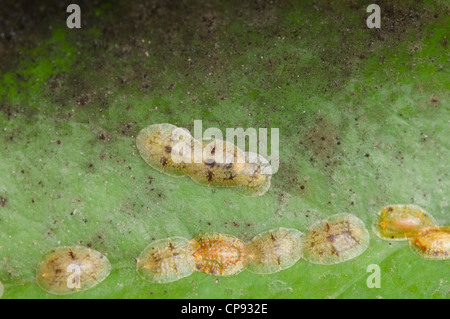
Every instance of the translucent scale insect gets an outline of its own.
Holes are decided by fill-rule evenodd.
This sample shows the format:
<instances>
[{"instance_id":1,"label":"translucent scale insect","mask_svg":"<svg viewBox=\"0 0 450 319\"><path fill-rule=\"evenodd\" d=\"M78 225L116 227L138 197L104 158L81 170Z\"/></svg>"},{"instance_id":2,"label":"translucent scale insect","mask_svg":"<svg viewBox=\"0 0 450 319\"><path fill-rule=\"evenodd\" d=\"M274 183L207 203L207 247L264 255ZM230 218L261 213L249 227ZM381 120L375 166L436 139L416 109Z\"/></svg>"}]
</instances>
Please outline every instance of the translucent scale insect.
<instances>
[{"instance_id":1,"label":"translucent scale insect","mask_svg":"<svg viewBox=\"0 0 450 319\"><path fill-rule=\"evenodd\" d=\"M254 273L261 274L266 274L275 273L293 266L301 258L303 245L302 238L302 232L295 229L281 228L277 228L259 234L252 239L248 244L248 261L247 270Z\"/></svg>"},{"instance_id":2,"label":"translucent scale insect","mask_svg":"<svg viewBox=\"0 0 450 319\"><path fill-rule=\"evenodd\" d=\"M191 174L191 167L185 163L191 163L193 159L194 140L188 131L167 123L149 125L140 131L136 138L137 147L143 159L153 168L170 176L177 177Z\"/></svg>"},{"instance_id":3,"label":"translucent scale insect","mask_svg":"<svg viewBox=\"0 0 450 319\"><path fill-rule=\"evenodd\" d=\"M334 264L346 261L354 258L360 255L368 248L369 242L369 234L363 222L353 215L344 213L331 216L332 217L315 222L303 235L303 258L309 262L319 264Z\"/></svg>"},{"instance_id":4,"label":"translucent scale insect","mask_svg":"<svg viewBox=\"0 0 450 319\"><path fill-rule=\"evenodd\" d=\"M173 177L188 176L196 183L204 186L234 188L241 194L245 196L260 196L269 190L272 172L270 164L264 157L257 154L243 151L233 144L228 142L216 139L198 141L191 136L188 131L167 123L150 125L139 132L136 140L138 150L145 161L153 168Z\"/></svg>"},{"instance_id":5,"label":"translucent scale insect","mask_svg":"<svg viewBox=\"0 0 450 319\"><path fill-rule=\"evenodd\" d=\"M156 283L166 283L175 281L188 276L192 274L194 266L194 259L188 252L186 248L188 243L187 238L177 237L169 237L171 238L162 239L155 241L146 247L137 259L137 271L145 280Z\"/></svg>"},{"instance_id":6,"label":"translucent scale insect","mask_svg":"<svg viewBox=\"0 0 450 319\"><path fill-rule=\"evenodd\" d=\"M270 189L271 167L268 161L263 157L257 154L248 152L244 152L233 144L225 141L215 139L213 140L202 140L203 150L203 161L201 165L194 165L194 172L190 175L193 181L200 185L214 187L222 187L235 188L241 195L253 197L262 195Z\"/></svg>"},{"instance_id":7,"label":"translucent scale insect","mask_svg":"<svg viewBox=\"0 0 450 319\"><path fill-rule=\"evenodd\" d=\"M107 278L111 270L111 266L107 258L99 252L89 248L81 246L70 246L66 247L57 247L44 254L37 266L36 277L37 284L45 291L57 295L64 295L87 290L95 286Z\"/></svg>"},{"instance_id":8,"label":"translucent scale insect","mask_svg":"<svg viewBox=\"0 0 450 319\"><path fill-rule=\"evenodd\" d=\"M409 241L411 249L419 256L426 259L439 260L445 260L450 258L450 226L436 226L432 227L426 227L422 228L413 235Z\"/></svg>"},{"instance_id":9,"label":"translucent scale insect","mask_svg":"<svg viewBox=\"0 0 450 319\"><path fill-rule=\"evenodd\" d=\"M195 270L216 276L232 276L238 274L246 267L247 257L247 245L239 239L231 235L219 233L205 233L198 235L189 241L188 250L194 258L195 266Z\"/></svg>"},{"instance_id":10,"label":"translucent scale insect","mask_svg":"<svg viewBox=\"0 0 450 319\"><path fill-rule=\"evenodd\" d=\"M377 236L385 240L406 240L423 227L435 225L435 221L434 218L420 207L416 205L410 205L396 204L383 207L377 214L372 225L372 229Z\"/></svg>"}]
</instances>

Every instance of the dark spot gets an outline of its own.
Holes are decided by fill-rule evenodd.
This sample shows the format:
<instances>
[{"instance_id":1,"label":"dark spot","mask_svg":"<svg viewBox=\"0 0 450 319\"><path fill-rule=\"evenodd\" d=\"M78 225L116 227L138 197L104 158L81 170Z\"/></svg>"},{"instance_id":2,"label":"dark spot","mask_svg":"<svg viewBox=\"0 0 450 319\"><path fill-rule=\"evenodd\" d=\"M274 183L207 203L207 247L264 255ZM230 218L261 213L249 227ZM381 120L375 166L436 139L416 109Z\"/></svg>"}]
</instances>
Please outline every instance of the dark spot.
<instances>
[{"instance_id":1,"label":"dark spot","mask_svg":"<svg viewBox=\"0 0 450 319\"><path fill-rule=\"evenodd\" d=\"M125 135L129 133L133 128L133 124L131 123L124 123L122 126L121 132Z\"/></svg>"},{"instance_id":2,"label":"dark spot","mask_svg":"<svg viewBox=\"0 0 450 319\"><path fill-rule=\"evenodd\" d=\"M213 178L213 172L209 170L208 169L207 176L208 182L211 182Z\"/></svg>"},{"instance_id":3,"label":"dark spot","mask_svg":"<svg viewBox=\"0 0 450 319\"><path fill-rule=\"evenodd\" d=\"M216 163L214 159L208 159L206 160L205 161L205 165L210 166L208 167L213 167L217 164Z\"/></svg>"},{"instance_id":4,"label":"dark spot","mask_svg":"<svg viewBox=\"0 0 450 319\"><path fill-rule=\"evenodd\" d=\"M163 167L167 165L167 158L166 157L162 157L160 161Z\"/></svg>"},{"instance_id":5,"label":"dark spot","mask_svg":"<svg viewBox=\"0 0 450 319\"><path fill-rule=\"evenodd\" d=\"M61 140L59 139L55 142L59 145L61 144Z\"/></svg>"},{"instance_id":6,"label":"dark spot","mask_svg":"<svg viewBox=\"0 0 450 319\"><path fill-rule=\"evenodd\" d=\"M171 153L172 149L172 147L168 146L165 147L165 152L167 153Z\"/></svg>"},{"instance_id":7,"label":"dark spot","mask_svg":"<svg viewBox=\"0 0 450 319\"><path fill-rule=\"evenodd\" d=\"M337 256L338 258L340 255L340 254L338 250L334 247L333 248L332 254Z\"/></svg>"},{"instance_id":8,"label":"dark spot","mask_svg":"<svg viewBox=\"0 0 450 319\"><path fill-rule=\"evenodd\" d=\"M369 156L370 158L370 154L368 153L367 152L364 156L368 158Z\"/></svg>"},{"instance_id":9,"label":"dark spot","mask_svg":"<svg viewBox=\"0 0 450 319\"><path fill-rule=\"evenodd\" d=\"M77 104L83 106L87 104L91 101L90 94L84 94L77 98Z\"/></svg>"},{"instance_id":10,"label":"dark spot","mask_svg":"<svg viewBox=\"0 0 450 319\"><path fill-rule=\"evenodd\" d=\"M1 207L5 207L7 205L8 201L7 199L1 196L0 197L0 205Z\"/></svg>"},{"instance_id":11,"label":"dark spot","mask_svg":"<svg viewBox=\"0 0 450 319\"><path fill-rule=\"evenodd\" d=\"M234 173L230 171L228 174L230 175L225 179L228 180L233 180L236 175L237 174L232 174Z\"/></svg>"},{"instance_id":12,"label":"dark spot","mask_svg":"<svg viewBox=\"0 0 450 319\"><path fill-rule=\"evenodd\" d=\"M75 259L75 257L72 251L70 249L69 252L69 256L73 259Z\"/></svg>"}]
</instances>

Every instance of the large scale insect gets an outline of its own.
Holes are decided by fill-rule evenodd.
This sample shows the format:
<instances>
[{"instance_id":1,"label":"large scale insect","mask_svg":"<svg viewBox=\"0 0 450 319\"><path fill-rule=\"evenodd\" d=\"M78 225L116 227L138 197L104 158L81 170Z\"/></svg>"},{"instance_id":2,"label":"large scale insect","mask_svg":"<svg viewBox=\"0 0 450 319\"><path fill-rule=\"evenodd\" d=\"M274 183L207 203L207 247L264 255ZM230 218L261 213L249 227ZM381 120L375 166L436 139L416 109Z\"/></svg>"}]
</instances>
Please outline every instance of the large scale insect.
<instances>
[{"instance_id":1,"label":"large scale insect","mask_svg":"<svg viewBox=\"0 0 450 319\"><path fill-rule=\"evenodd\" d=\"M84 291L93 288L108 277L111 269L110 263L106 256L99 252L84 246L67 246L65 247L57 247L44 254L38 264L36 272L36 283L45 291L57 295L64 295Z\"/></svg>"},{"instance_id":2,"label":"large scale insect","mask_svg":"<svg viewBox=\"0 0 450 319\"><path fill-rule=\"evenodd\" d=\"M156 170L173 177L189 176L194 182L202 186L232 188L242 195L252 197L261 196L270 189L271 167L267 159L255 153L245 152L230 142L215 139L209 140L195 140L188 131L167 123L151 125L141 130L136 138L136 144L141 156L147 164Z\"/></svg>"}]
</instances>

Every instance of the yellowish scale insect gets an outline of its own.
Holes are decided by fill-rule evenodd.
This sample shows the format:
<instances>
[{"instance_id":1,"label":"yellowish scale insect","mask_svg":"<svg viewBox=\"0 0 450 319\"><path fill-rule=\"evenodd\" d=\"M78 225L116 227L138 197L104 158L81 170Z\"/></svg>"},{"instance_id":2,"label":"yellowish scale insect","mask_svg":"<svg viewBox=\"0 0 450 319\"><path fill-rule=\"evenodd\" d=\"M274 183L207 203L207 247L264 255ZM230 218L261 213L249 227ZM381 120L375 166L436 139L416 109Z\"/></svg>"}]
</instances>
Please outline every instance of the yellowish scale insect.
<instances>
[{"instance_id":1,"label":"yellowish scale insect","mask_svg":"<svg viewBox=\"0 0 450 319\"><path fill-rule=\"evenodd\" d=\"M303 243L302 242L302 232L295 229L290 229L280 227L282 228L273 229L256 235L248 244L248 261L247 270L254 273L261 274L268 274L275 273L293 266L297 261L301 259Z\"/></svg>"},{"instance_id":2,"label":"yellowish scale insect","mask_svg":"<svg viewBox=\"0 0 450 319\"><path fill-rule=\"evenodd\" d=\"M432 227L426 227L422 228L413 235L409 241L411 249L419 256L426 259L437 260L445 260L450 258L450 226L436 226Z\"/></svg>"},{"instance_id":3,"label":"yellowish scale insect","mask_svg":"<svg viewBox=\"0 0 450 319\"><path fill-rule=\"evenodd\" d=\"M187 130L165 123L152 125L140 131L136 139L137 147L143 159L154 169L173 177L188 176L196 183L204 186L234 188L242 195L254 197L262 195L270 189L270 181L272 173L271 167L267 159L257 154L243 151L233 144L228 142L216 139L198 141L193 138Z\"/></svg>"},{"instance_id":4,"label":"yellowish scale insect","mask_svg":"<svg viewBox=\"0 0 450 319\"><path fill-rule=\"evenodd\" d=\"M231 235L219 233L206 233L198 235L189 241L188 250L194 258L195 266L195 270L216 276L232 276L238 274L246 267L247 259L247 245L242 241L236 237Z\"/></svg>"},{"instance_id":5,"label":"yellowish scale insect","mask_svg":"<svg viewBox=\"0 0 450 319\"><path fill-rule=\"evenodd\" d=\"M377 214L372 225L372 229L376 235L382 239L393 241L407 240L423 227L435 225L436 223L432 215L431 215L418 206L414 205L395 204L383 207Z\"/></svg>"},{"instance_id":6,"label":"yellowish scale insect","mask_svg":"<svg viewBox=\"0 0 450 319\"><path fill-rule=\"evenodd\" d=\"M4 289L4 287L1 281L0 282L0 299L3 295Z\"/></svg>"},{"instance_id":7,"label":"yellowish scale insect","mask_svg":"<svg viewBox=\"0 0 450 319\"><path fill-rule=\"evenodd\" d=\"M271 167L268 161L263 157L257 154L249 152L244 152L232 143L225 141L215 139L211 140L202 140L203 152L203 162L199 165L192 165L194 171L190 175L193 181L202 186L218 187L235 188L239 194L246 196L253 197L262 195L270 189Z\"/></svg>"},{"instance_id":8,"label":"yellowish scale insect","mask_svg":"<svg viewBox=\"0 0 450 319\"><path fill-rule=\"evenodd\" d=\"M178 177L191 174L190 166L185 163L193 160L193 156L189 156L188 150L194 150L194 140L190 133L173 125L166 123L149 125L140 131L136 138L137 147L142 157L151 167L168 175L174 177Z\"/></svg>"},{"instance_id":9,"label":"yellowish scale insect","mask_svg":"<svg viewBox=\"0 0 450 319\"><path fill-rule=\"evenodd\" d=\"M175 281L188 276L192 274L194 266L194 259L187 251L188 240L186 238L178 237L169 237L171 238L161 239L153 242L144 249L137 260L137 271L141 277L148 281L155 283L166 283Z\"/></svg>"},{"instance_id":10,"label":"yellowish scale insect","mask_svg":"<svg viewBox=\"0 0 450 319\"><path fill-rule=\"evenodd\" d=\"M45 291L57 295L64 295L87 290L95 286L107 278L111 270L111 266L106 256L95 250L81 246L68 246L66 247L57 247L44 254L37 266L36 277L37 284Z\"/></svg>"},{"instance_id":11,"label":"yellowish scale insect","mask_svg":"<svg viewBox=\"0 0 450 319\"><path fill-rule=\"evenodd\" d=\"M306 261L317 264L334 264L346 261L354 258L360 255L368 248L369 242L369 234L363 222L356 217L350 214L343 213L332 216L326 219L320 220L311 225L307 231L303 234L303 257Z\"/></svg>"}]
</instances>

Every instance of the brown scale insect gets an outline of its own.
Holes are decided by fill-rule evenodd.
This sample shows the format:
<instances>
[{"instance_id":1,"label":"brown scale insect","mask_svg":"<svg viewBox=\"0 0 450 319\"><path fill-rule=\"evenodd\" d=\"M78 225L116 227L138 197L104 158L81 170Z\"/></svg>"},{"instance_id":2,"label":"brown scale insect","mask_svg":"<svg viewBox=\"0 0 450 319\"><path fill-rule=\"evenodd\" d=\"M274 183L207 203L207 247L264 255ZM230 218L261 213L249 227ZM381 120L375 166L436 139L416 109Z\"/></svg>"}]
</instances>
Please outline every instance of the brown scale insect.
<instances>
[{"instance_id":1,"label":"brown scale insect","mask_svg":"<svg viewBox=\"0 0 450 319\"><path fill-rule=\"evenodd\" d=\"M309 262L319 264L334 264L346 261L355 258L364 252L367 248L369 244L369 234L363 222L353 215L344 213L335 215L317 222L310 226L303 236L303 258Z\"/></svg>"},{"instance_id":2,"label":"brown scale insect","mask_svg":"<svg viewBox=\"0 0 450 319\"><path fill-rule=\"evenodd\" d=\"M175 281L188 276L192 274L194 265L194 258L188 253L186 248L188 243L187 238L177 237L171 237L154 241L143 250L137 260L137 271L141 277L148 281L156 283L166 283Z\"/></svg>"},{"instance_id":3,"label":"brown scale insect","mask_svg":"<svg viewBox=\"0 0 450 319\"><path fill-rule=\"evenodd\" d=\"M64 295L87 290L95 286L107 278L111 270L111 266L107 258L99 252L89 248L81 246L71 246L69 247L59 247L55 248L43 255L37 267L36 274L36 282L43 290L56 295Z\"/></svg>"},{"instance_id":4,"label":"brown scale insect","mask_svg":"<svg viewBox=\"0 0 450 319\"><path fill-rule=\"evenodd\" d=\"M427 259L436 260L445 260L450 258L450 226L436 226L432 227L425 227L420 230L413 235L409 241L411 249L420 257Z\"/></svg>"},{"instance_id":5,"label":"brown scale insect","mask_svg":"<svg viewBox=\"0 0 450 319\"><path fill-rule=\"evenodd\" d=\"M375 234L382 239L393 241L407 240L423 227L435 225L436 222L432 216L417 205L410 205L397 204L393 205L389 205L382 208L378 213L372 224L372 229Z\"/></svg>"},{"instance_id":6,"label":"brown scale insect","mask_svg":"<svg viewBox=\"0 0 450 319\"><path fill-rule=\"evenodd\" d=\"M189 241L188 250L194 259L196 271L202 272L216 276L232 276L238 274L246 267L247 259L247 245L242 241L234 236L220 233L205 233L198 235Z\"/></svg>"}]
</instances>

